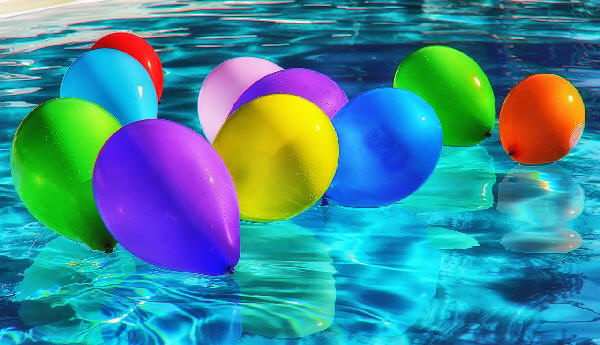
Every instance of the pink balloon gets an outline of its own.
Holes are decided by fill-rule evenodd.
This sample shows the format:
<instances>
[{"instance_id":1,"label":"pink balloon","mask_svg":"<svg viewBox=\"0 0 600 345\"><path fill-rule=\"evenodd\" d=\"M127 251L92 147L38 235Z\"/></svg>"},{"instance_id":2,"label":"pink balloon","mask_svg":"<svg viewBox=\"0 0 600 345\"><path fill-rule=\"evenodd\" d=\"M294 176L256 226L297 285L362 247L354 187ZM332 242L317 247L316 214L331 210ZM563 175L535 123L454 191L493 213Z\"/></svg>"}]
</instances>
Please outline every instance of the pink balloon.
<instances>
[{"instance_id":1,"label":"pink balloon","mask_svg":"<svg viewBox=\"0 0 600 345\"><path fill-rule=\"evenodd\" d=\"M204 81L200 90L198 100L198 115L203 130L208 140L212 143L218 132L228 116L234 104L243 92L255 82L267 75L282 70L281 67L267 60L258 58L248 57L241 57L224 61L212 70Z\"/></svg>"}]
</instances>

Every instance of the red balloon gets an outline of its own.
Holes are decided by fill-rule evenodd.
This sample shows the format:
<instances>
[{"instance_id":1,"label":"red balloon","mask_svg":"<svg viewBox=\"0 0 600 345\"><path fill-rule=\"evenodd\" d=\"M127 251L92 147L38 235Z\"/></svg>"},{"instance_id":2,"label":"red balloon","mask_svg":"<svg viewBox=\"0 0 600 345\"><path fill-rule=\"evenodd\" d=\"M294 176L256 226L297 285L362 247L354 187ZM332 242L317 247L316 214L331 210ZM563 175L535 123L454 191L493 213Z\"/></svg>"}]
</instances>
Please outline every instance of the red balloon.
<instances>
[{"instance_id":1,"label":"red balloon","mask_svg":"<svg viewBox=\"0 0 600 345\"><path fill-rule=\"evenodd\" d=\"M150 44L140 37L131 33L119 32L121 33L112 33L99 39L90 49L110 48L118 50L126 53L133 57L142 64L149 74L154 84L156 91L158 101L161 97L163 88L163 75L161 62L158 56Z\"/></svg>"}]
</instances>

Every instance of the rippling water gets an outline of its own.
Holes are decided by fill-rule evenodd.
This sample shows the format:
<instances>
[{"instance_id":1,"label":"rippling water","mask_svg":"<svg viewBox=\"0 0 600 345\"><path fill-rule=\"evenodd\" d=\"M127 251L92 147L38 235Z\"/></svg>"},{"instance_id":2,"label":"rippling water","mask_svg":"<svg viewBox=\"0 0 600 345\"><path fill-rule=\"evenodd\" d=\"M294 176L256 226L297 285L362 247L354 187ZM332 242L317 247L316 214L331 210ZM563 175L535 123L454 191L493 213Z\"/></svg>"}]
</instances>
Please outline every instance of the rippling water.
<instances>
[{"instance_id":1,"label":"rippling water","mask_svg":"<svg viewBox=\"0 0 600 345\"><path fill-rule=\"evenodd\" d=\"M0 344L506 344L600 344L600 255L599 226L600 118L600 1L571 1L337 1L333 3L314 1L112 1L70 4L13 16L0 6L0 11L0 86ZM102 35L122 29L143 35L158 51L165 70L165 88L158 116L180 122L202 132L196 114L197 93L205 76L215 65L228 58L248 55L267 58L284 67L308 67L330 75L352 96L370 88L391 86L395 68L408 53L426 44L445 44L462 50L478 61L493 84L498 109L511 86L531 73L556 73L572 81L586 102L586 128L579 144L564 160L547 166L531 167L516 165L503 152L496 131L479 146L467 148L445 147L433 177L418 192L396 205L378 209L349 209L335 206L315 207L290 221L267 225L242 224L242 257L235 274L223 278L165 271L142 262L118 246L112 255L88 251L85 246L57 236L32 218L17 197L9 171L9 152L16 127L35 105L58 96L60 81L70 63Z\"/></svg>"}]
</instances>

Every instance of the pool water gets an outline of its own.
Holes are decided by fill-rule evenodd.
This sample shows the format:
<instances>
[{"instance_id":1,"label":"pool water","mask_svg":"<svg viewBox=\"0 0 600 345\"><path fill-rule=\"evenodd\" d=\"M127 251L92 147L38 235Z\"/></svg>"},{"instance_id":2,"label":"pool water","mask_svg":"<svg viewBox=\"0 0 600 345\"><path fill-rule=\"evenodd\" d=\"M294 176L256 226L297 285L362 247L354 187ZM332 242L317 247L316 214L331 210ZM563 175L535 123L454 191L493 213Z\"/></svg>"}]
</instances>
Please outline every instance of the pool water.
<instances>
[{"instance_id":1,"label":"pool water","mask_svg":"<svg viewBox=\"0 0 600 345\"><path fill-rule=\"evenodd\" d=\"M1 14L0 26L0 344L560 344L600 344L600 185L600 1L387 1L227 1L221 2L113 0L70 4L13 16ZM290 221L261 225L246 223L241 226L242 256L233 276L215 277L168 271L144 263L118 246L112 255L90 251L85 246L57 236L34 219L19 200L10 175L9 158L14 131L33 106L58 96L60 81L68 66L98 38L113 31L132 31L144 37L157 49L165 71L165 87L158 117L177 121L201 132L196 112L197 93L206 74L222 60L239 56L265 57L286 68L299 67L314 69L333 77L351 97L371 88L391 86L396 67L411 51L429 44L445 44L461 50L477 60L490 79L495 92L497 111L511 87L532 73L556 73L577 86L586 104L586 127L578 146L560 162L543 166L522 166L511 161L501 148L496 125L492 136L473 148L445 147L433 177L415 194L395 205L376 209L353 209L336 206L316 206Z\"/></svg>"}]
</instances>

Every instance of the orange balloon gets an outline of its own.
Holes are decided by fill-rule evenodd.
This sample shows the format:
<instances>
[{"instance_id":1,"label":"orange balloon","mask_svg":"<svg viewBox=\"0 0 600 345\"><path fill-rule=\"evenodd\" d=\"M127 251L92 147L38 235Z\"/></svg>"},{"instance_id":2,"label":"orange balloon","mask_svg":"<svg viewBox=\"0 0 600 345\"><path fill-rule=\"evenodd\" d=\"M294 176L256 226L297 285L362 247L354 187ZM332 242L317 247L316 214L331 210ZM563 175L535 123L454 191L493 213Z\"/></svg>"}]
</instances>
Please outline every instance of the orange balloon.
<instances>
[{"instance_id":1,"label":"orange balloon","mask_svg":"<svg viewBox=\"0 0 600 345\"><path fill-rule=\"evenodd\" d=\"M577 143L585 126L585 109L584 104L576 88L563 78L553 74L535 74L524 79L511 90L504 101L500 112L499 123L500 139L504 149L514 161L525 164L546 164L562 159Z\"/></svg>"}]
</instances>

